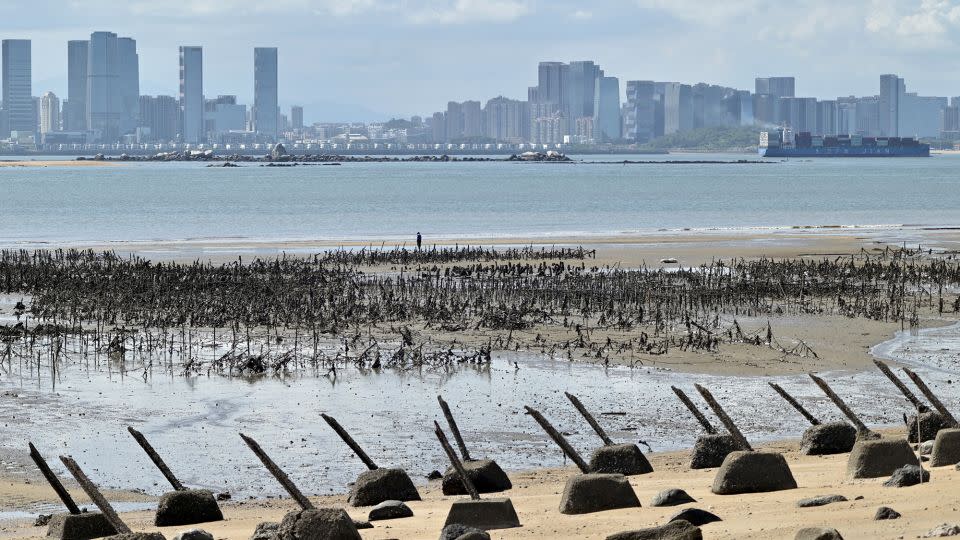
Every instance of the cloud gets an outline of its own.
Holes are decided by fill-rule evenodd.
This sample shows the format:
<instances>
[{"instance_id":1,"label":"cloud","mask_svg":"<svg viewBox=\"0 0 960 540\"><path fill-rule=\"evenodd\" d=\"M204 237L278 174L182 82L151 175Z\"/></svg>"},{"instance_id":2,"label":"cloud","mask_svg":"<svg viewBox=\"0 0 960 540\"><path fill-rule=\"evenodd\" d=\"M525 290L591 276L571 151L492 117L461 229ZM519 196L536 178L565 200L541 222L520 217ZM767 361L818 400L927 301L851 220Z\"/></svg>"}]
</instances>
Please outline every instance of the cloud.
<instances>
[{"instance_id":1,"label":"cloud","mask_svg":"<svg viewBox=\"0 0 960 540\"><path fill-rule=\"evenodd\" d=\"M570 14L570 18L576 20L588 20L592 18L594 14L590 11L582 10L577 10Z\"/></svg>"},{"instance_id":2,"label":"cloud","mask_svg":"<svg viewBox=\"0 0 960 540\"><path fill-rule=\"evenodd\" d=\"M534 11L528 1L520 0L455 0L451 2L447 1L433 3L429 5L413 11L407 16L407 20L416 24L428 24L432 23L447 24L481 23L490 22L501 23L514 21Z\"/></svg>"}]
</instances>

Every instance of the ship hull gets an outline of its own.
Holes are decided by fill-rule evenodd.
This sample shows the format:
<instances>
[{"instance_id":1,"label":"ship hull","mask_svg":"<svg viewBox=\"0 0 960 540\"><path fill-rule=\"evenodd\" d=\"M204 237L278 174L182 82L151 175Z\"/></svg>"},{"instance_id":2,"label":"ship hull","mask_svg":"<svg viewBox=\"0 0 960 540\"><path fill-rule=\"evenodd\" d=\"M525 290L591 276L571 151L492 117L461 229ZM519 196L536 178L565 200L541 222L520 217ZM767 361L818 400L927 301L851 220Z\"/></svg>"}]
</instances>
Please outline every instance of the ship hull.
<instances>
[{"instance_id":1,"label":"ship hull","mask_svg":"<svg viewBox=\"0 0 960 540\"><path fill-rule=\"evenodd\" d=\"M888 157L930 157L930 146L922 143L915 146L901 146L897 147L881 146L857 146L815 147L795 148L761 147L758 152L761 157Z\"/></svg>"}]
</instances>

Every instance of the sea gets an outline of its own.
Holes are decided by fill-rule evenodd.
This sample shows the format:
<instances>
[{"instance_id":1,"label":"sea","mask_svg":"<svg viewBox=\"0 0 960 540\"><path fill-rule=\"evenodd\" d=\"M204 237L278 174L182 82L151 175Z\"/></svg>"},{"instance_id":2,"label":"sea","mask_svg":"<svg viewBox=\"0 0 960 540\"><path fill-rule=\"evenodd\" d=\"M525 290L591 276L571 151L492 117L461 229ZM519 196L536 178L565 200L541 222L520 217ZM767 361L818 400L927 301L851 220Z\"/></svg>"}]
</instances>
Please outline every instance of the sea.
<instances>
[{"instance_id":1,"label":"sea","mask_svg":"<svg viewBox=\"0 0 960 540\"><path fill-rule=\"evenodd\" d=\"M461 162L457 163L345 163L339 166L263 167L253 163L234 168L209 167L204 163L123 163L112 166L72 167L0 167L0 247L35 247L142 242L265 242L304 241L405 243L421 232L428 244L431 239L606 237L685 231L747 231L810 228L823 231L836 227L885 228L932 228L960 226L960 155L938 155L928 158L878 159L853 158L769 160L746 154L672 154L648 156L572 156L574 163ZM733 162L748 159L751 163L702 163L706 161ZM654 163L624 164L623 160L640 160Z\"/></svg>"}]
</instances>

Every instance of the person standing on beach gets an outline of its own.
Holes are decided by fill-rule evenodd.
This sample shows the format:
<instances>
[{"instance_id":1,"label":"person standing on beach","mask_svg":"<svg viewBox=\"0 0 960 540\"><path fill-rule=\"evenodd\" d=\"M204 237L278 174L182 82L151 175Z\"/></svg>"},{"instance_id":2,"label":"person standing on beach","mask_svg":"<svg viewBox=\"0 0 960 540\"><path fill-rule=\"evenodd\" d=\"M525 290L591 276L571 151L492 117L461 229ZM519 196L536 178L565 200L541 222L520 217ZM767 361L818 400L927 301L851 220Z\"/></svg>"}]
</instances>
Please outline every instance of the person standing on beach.
<instances>
[{"instance_id":1,"label":"person standing on beach","mask_svg":"<svg viewBox=\"0 0 960 540\"><path fill-rule=\"evenodd\" d=\"M418 232L417 231L416 238L417 249L420 250L422 245L422 237L420 232Z\"/></svg>"}]
</instances>

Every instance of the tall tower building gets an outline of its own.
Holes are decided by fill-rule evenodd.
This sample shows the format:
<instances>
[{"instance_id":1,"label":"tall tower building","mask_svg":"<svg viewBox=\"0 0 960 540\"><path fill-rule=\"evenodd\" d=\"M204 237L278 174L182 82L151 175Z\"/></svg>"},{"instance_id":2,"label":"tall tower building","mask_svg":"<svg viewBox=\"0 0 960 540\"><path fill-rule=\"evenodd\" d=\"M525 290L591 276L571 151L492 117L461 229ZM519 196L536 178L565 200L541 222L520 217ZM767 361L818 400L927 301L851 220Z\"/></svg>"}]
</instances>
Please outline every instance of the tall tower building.
<instances>
[{"instance_id":1,"label":"tall tower building","mask_svg":"<svg viewBox=\"0 0 960 540\"><path fill-rule=\"evenodd\" d=\"M121 117L121 135L134 132L139 125L139 61L135 40L127 37L117 38L118 63L119 61L118 72L120 89Z\"/></svg>"},{"instance_id":2,"label":"tall tower building","mask_svg":"<svg viewBox=\"0 0 960 540\"><path fill-rule=\"evenodd\" d=\"M204 109L202 63L202 47L196 46L180 46L179 51L179 111L183 143L196 144L202 142L204 138L204 124L203 113Z\"/></svg>"},{"instance_id":3,"label":"tall tower building","mask_svg":"<svg viewBox=\"0 0 960 540\"><path fill-rule=\"evenodd\" d=\"M278 96L278 51L276 47L267 48L259 47L254 49L254 94L253 127L255 131L272 139L277 139L279 123Z\"/></svg>"},{"instance_id":4,"label":"tall tower building","mask_svg":"<svg viewBox=\"0 0 960 540\"><path fill-rule=\"evenodd\" d=\"M95 132L99 140L112 142L119 138L121 117L123 110L119 85L117 35L111 32L95 32L91 34L88 47L86 121L87 128Z\"/></svg>"},{"instance_id":5,"label":"tall tower building","mask_svg":"<svg viewBox=\"0 0 960 540\"><path fill-rule=\"evenodd\" d=\"M901 99L905 92L905 84L903 79L894 74L885 74L880 76L879 113L879 130L881 136L892 137L900 136L899 122L901 109Z\"/></svg>"},{"instance_id":6,"label":"tall tower building","mask_svg":"<svg viewBox=\"0 0 960 540\"><path fill-rule=\"evenodd\" d=\"M291 107L291 120L292 128L296 130L302 130L304 126L303 115L303 107L295 105Z\"/></svg>"},{"instance_id":7,"label":"tall tower building","mask_svg":"<svg viewBox=\"0 0 960 540\"><path fill-rule=\"evenodd\" d=\"M766 78L755 78L755 93L761 95L771 95L780 98L790 98L795 97L795 77L768 77Z\"/></svg>"},{"instance_id":8,"label":"tall tower building","mask_svg":"<svg viewBox=\"0 0 960 540\"><path fill-rule=\"evenodd\" d=\"M89 40L70 40L68 44L68 94L63 106L63 130L68 131L85 131L87 127L87 71L89 51Z\"/></svg>"},{"instance_id":9,"label":"tall tower building","mask_svg":"<svg viewBox=\"0 0 960 540\"><path fill-rule=\"evenodd\" d=\"M60 130L60 102L57 96L52 92L49 91L44 93L41 98L40 117L40 133L46 133Z\"/></svg>"},{"instance_id":10,"label":"tall tower building","mask_svg":"<svg viewBox=\"0 0 960 540\"><path fill-rule=\"evenodd\" d=\"M621 138L621 115L619 78L601 76L596 78L594 95L593 116L594 140L598 142L616 140Z\"/></svg>"},{"instance_id":11,"label":"tall tower building","mask_svg":"<svg viewBox=\"0 0 960 540\"><path fill-rule=\"evenodd\" d=\"M6 137L13 131L34 135L37 127L34 103L32 95L31 40L2 40L2 97L4 110L6 130L2 135Z\"/></svg>"}]
</instances>

